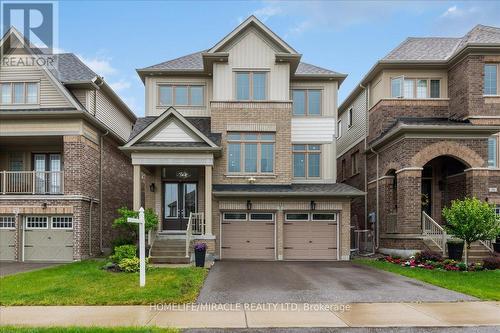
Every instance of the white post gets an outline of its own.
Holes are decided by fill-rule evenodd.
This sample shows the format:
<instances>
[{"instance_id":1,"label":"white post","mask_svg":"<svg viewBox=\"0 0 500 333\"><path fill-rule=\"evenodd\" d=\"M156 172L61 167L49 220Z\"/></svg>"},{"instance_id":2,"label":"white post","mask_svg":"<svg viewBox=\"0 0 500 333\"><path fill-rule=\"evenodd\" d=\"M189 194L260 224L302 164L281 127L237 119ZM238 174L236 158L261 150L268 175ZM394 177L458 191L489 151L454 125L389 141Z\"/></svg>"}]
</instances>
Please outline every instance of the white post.
<instances>
[{"instance_id":1,"label":"white post","mask_svg":"<svg viewBox=\"0 0 500 333\"><path fill-rule=\"evenodd\" d=\"M126 220L130 223L139 223L139 248L140 270L140 287L144 287L146 282L145 269L145 227L144 208L140 206L139 213L139 219L133 218L129 218Z\"/></svg>"}]
</instances>

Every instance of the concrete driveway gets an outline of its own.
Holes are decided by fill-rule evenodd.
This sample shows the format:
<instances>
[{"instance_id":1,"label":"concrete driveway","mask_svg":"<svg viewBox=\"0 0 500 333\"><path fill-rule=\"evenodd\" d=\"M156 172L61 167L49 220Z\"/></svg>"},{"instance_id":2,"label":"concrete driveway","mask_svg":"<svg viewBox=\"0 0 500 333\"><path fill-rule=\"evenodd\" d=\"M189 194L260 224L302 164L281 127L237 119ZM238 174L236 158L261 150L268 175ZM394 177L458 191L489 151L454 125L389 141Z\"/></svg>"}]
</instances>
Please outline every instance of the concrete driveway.
<instances>
[{"instance_id":1,"label":"concrete driveway","mask_svg":"<svg viewBox=\"0 0 500 333\"><path fill-rule=\"evenodd\" d=\"M329 302L340 303L363 302L405 302L428 301L453 301L476 300L476 298L387 272L349 262L248 262L224 261L217 262L210 271L198 299L199 303L265 303L269 302L278 303L292 302L309 303L318 303Z\"/></svg>"},{"instance_id":2,"label":"concrete driveway","mask_svg":"<svg viewBox=\"0 0 500 333\"><path fill-rule=\"evenodd\" d=\"M31 262L4 262L0 261L0 277L19 273L24 272L36 270L60 264L61 263L43 263L35 262L37 263Z\"/></svg>"}]
</instances>

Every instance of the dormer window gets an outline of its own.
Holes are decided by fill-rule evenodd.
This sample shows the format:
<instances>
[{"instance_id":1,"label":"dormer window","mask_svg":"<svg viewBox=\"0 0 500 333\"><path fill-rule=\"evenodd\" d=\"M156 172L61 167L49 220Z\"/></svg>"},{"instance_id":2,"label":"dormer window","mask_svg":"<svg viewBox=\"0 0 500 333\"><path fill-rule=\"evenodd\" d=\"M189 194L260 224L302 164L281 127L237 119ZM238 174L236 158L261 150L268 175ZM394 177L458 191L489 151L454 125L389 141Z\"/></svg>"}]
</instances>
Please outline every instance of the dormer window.
<instances>
[{"instance_id":1,"label":"dormer window","mask_svg":"<svg viewBox=\"0 0 500 333\"><path fill-rule=\"evenodd\" d=\"M257 100L267 100L267 72L259 71L249 72L251 71L239 71L235 73L236 77L236 100L240 101Z\"/></svg>"},{"instance_id":2,"label":"dormer window","mask_svg":"<svg viewBox=\"0 0 500 333\"><path fill-rule=\"evenodd\" d=\"M0 101L2 105L24 105L29 104L31 105L38 104L39 96L39 84L36 82L9 82L7 83L0 83L0 95L1 93Z\"/></svg>"}]
</instances>

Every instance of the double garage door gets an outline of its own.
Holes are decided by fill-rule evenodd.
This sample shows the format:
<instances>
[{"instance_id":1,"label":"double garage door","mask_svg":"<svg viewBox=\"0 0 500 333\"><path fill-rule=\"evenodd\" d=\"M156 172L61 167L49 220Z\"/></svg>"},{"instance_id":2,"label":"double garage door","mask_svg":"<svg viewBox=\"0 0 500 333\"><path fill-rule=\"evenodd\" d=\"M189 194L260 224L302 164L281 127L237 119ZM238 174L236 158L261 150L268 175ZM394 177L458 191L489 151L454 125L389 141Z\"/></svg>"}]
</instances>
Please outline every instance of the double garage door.
<instances>
[{"instance_id":1,"label":"double garage door","mask_svg":"<svg viewBox=\"0 0 500 333\"><path fill-rule=\"evenodd\" d=\"M277 240L276 231L276 214L272 213L252 212L223 212L221 243L221 259L230 259L276 260L277 256L276 245ZM321 213L301 212L299 213L286 213L283 228L283 260L337 260L337 213L331 212Z\"/></svg>"},{"instance_id":2,"label":"double garage door","mask_svg":"<svg viewBox=\"0 0 500 333\"><path fill-rule=\"evenodd\" d=\"M23 220L24 226L24 230L22 238L24 255L24 261L57 261L64 262L73 260L73 220L71 216L24 216ZM15 260L15 238L16 232L14 216L2 216L0 219L0 260ZM22 260L23 255L21 254L19 260Z\"/></svg>"}]
</instances>

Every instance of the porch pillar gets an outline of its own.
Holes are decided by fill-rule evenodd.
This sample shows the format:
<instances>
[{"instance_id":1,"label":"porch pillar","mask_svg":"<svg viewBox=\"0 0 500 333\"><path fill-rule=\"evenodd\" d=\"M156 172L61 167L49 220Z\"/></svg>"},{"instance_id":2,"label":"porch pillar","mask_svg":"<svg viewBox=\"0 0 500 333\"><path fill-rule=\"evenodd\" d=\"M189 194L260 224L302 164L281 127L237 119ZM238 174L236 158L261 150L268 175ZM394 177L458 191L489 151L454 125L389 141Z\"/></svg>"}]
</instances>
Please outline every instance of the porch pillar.
<instances>
[{"instance_id":1,"label":"porch pillar","mask_svg":"<svg viewBox=\"0 0 500 333\"><path fill-rule=\"evenodd\" d=\"M475 197L483 202L487 198L488 194L488 182L489 170L484 168L471 168L465 170L466 180L466 187L465 191L467 197Z\"/></svg>"},{"instance_id":2,"label":"porch pillar","mask_svg":"<svg viewBox=\"0 0 500 333\"><path fill-rule=\"evenodd\" d=\"M205 168L205 224L205 235L212 235L212 165L206 165Z\"/></svg>"},{"instance_id":3,"label":"porch pillar","mask_svg":"<svg viewBox=\"0 0 500 333\"><path fill-rule=\"evenodd\" d=\"M133 210L138 211L141 205L141 166L139 165L133 165Z\"/></svg>"},{"instance_id":4,"label":"porch pillar","mask_svg":"<svg viewBox=\"0 0 500 333\"><path fill-rule=\"evenodd\" d=\"M397 232L405 234L421 234L422 230L421 225L421 214L422 210L421 199L421 178L422 168L405 168L397 171Z\"/></svg>"}]
</instances>

